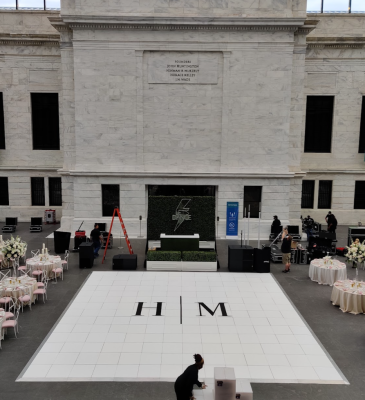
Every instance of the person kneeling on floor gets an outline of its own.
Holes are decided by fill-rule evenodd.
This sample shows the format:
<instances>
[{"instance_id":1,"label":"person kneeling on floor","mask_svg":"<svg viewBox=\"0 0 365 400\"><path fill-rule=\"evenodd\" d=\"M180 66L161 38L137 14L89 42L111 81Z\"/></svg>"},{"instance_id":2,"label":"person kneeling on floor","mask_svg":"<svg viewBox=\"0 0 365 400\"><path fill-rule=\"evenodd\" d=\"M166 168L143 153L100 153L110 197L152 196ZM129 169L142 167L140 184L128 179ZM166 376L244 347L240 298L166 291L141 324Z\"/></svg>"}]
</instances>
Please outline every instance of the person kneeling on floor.
<instances>
[{"instance_id":1,"label":"person kneeling on floor","mask_svg":"<svg viewBox=\"0 0 365 400\"><path fill-rule=\"evenodd\" d=\"M285 273L290 272L291 260L291 246L292 238L288 233L288 229L286 226L283 231L282 238L282 244L281 248L282 254L282 261L285 266L285 269L281 272Z\"/></svg>"}]
</instances>

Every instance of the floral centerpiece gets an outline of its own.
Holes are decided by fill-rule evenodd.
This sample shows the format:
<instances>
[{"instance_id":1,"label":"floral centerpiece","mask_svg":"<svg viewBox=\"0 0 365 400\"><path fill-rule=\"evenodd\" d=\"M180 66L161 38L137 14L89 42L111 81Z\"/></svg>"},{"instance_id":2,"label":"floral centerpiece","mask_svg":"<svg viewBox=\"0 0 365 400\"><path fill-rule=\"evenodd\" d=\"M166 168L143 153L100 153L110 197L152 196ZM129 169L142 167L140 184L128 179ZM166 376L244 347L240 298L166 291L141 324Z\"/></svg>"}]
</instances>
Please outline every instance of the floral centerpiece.
<instances>
[{"instance_id":1,"label":"floral centerpiece","mask_svg":"<svg viewBox=\"0 0 365 400\"><path fill-rule=\"evenodd\" d=\"M332 257L330 256L326 256L322 258L324 259L323 260L325 265L329 264L332 265L333 263Z\"/></svg>"},{"instance_id":2,"label":"floral centerpiece","mask_svg":"<svg viewBox=\"0 0 365 400\"><path fill-rule=\"evenodd\" d=\"M11 239L4 241L4 244L2 250L3 255L4 253L4 258L8 261L12 259L17 259L24 256L26 252L27 246L27 245L18 235L15 239L12 235Z\"/></svg>"},{"instance_id":3,"label":"floral centerpiece","mask_svg":"<svg viewBox=\"0 0 365 400\"><path fill-rule=\"evenodd\" d=\"M347 251L346 256L348 262L352 262L356 264L360 263L360 264L364 262L365 260L365 240L362 244L357 238L351 245L346 247Z\"/></svg>"}]
</instances>

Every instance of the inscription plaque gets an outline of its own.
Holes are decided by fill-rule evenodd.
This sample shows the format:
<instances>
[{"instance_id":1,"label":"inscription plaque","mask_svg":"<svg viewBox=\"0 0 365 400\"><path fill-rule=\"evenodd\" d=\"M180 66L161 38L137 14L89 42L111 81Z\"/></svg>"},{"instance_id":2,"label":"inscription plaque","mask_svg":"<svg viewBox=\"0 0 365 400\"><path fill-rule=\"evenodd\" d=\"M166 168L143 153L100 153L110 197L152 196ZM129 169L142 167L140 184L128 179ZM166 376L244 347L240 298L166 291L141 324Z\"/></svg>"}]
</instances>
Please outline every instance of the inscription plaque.
<instances>
[{"instance_id":1,"label":"inscription plaque","mask_svg":"<svg viewBox=\"0 0 365 400\"><path fill-rule=\"evenodd\" d=\"M219 53L187 52L150 52L148 60L148 83L155 84L218 84L218 65Z\"/></svg>"}]
</instances>

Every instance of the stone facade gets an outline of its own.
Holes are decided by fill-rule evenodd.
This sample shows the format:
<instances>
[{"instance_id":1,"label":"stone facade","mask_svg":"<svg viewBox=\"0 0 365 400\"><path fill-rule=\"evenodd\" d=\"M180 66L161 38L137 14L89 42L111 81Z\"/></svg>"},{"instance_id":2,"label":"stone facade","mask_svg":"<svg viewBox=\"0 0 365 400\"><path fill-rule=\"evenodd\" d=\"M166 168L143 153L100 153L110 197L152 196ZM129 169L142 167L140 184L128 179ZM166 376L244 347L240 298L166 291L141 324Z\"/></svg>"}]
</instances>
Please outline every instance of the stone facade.
<instances>
[{"instance_id":1,"label":"stone facade","mask_svg":"<svg viewBox=\"0 0 365 400\"><path fill-rule=\"evenodd\" d=\"M300 214L310 214L323 223L326 210L311 210L301 210L301 179L333 180L332 209L340 223L357 223L360 214L353 207L355 180L364 179L364 154L357 154L359 134L361 101L365 88L364 33L365 15L305 15L306 0L157 1L121 0L112 2L63 0L61 12L0 12L0 89L4 94L6 133L6 150L0 150L0 176L9 176L10 207L0 207L0 219L14 212L24 221L45 208L30 207L30 176L62 176L63 207L56 212L62 213L62 229L74 231L84 219L87 231L96 220L110 222L110 217L102 218L101 184L119 184L121 212L131 237L139 234L139 215L143 216L142 227L145 234L148 211L147 185L216 185L216 194L219 237L225 236L226 201L239 201L242 223L244 186L262 186L262 236L266 238L273 215L277 214L283 223L299 224ZM60 98L60 119L61 151L32 151L29 94L33 91L59 92ZM311 94L334 94L336 98L331 155L303 153L306 97ZM251 238L257 236L257 220L251 219ZM184 76L177 76L179 67Z\"/></svg>"}]
</instances>

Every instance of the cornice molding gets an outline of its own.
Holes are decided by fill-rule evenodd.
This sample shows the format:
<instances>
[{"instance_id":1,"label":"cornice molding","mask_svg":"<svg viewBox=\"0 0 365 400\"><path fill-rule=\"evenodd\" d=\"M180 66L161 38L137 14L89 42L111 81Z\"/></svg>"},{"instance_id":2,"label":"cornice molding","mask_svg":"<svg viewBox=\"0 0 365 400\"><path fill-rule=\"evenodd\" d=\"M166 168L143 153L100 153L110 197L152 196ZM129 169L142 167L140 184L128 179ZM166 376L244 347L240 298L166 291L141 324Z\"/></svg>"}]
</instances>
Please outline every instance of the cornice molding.
<instances>
[{"instance_id":1,"label":"cornice molding","mask_svg":"<svg viewBox=\"0 0 365 400\"><path fill-rule=\"evenodd\" d=\"M365 47L365 37L307 37L307 42L308 48L318 49L319 48L352 49L361 49Z\"/></svg>"},{"instance_id":2,"label":"cornice molding","mask_svg":"<svg viewBox=\"0 0 365 400\"><path fill-rule=\"evenodd\" d=\"M252 179L259 178L284 178L288 179L296 177L299 173L289 172L262 172L258 173L252 172L198 172L164 172L158 171L154 172L150 171L136 171L132 172L126 171L107 171L73 170L59 169L58 172L60 175L71 176L114 176L134 178L208 178L214 179L225 178L233 179L252 178Z\"/></svg>"},{"instance_id":3,"label":"cornice molding","mask_svg":"<svg viewBox=\"0 0 365 400\"><path fill-rule=\"evenodd\" d=\"M145 16L129 16L113 17L97 16L93 17L87 16L62 16L62 20L71 30L104 30L108 29L115 30L152 30L169 31L174 30L211 31L267 31L271 32L276 31L296 32L298 28L304 25L306 19L290 18L253 18L221 17L167 17Z\"/></svg>"},{"instance_id":4,"label":"cornice molding","mask_svg":"<svg viewBox=\"0 0 365 400\"><path fill-rule=\"evenodd\" d=\"M59 42L60 38L58 34L51 34L47 35L39 34L0 34L0 45L21 46L42 46L55 47L59 47Z\"/></svg>"}]
</instances>

